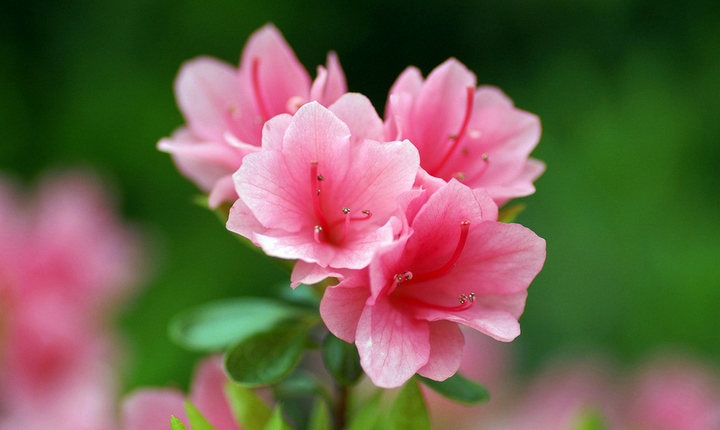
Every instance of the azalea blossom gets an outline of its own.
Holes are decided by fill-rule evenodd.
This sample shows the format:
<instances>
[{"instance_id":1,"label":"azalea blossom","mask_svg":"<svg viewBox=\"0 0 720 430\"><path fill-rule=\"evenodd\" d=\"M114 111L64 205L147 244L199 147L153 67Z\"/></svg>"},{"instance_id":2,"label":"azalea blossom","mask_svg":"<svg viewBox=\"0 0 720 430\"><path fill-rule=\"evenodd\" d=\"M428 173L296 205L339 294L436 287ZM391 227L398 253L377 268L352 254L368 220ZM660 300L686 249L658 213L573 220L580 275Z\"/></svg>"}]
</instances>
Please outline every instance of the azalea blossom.
<instances>
[{"instance_id":1,"label":"azalea blossom","mask_svg":"<svg viewBox=\"0 0 720 430\"><path fill-rule=\"evenodd\" d=\"M228 229L249 239L271 256L287 259L298 259L292 277L293 285L315 283L329 276L342 277L351 271L366 267L379 246L392 242L399 227L397 197L411 189L419 164L418 150L408 141L381 143L373 139L382 139L382 123L368 99L361 95L349 93L342 97L328 109L315 102L303 105L294 116L280 115L267 122L263 132L262 151L248 155L234 177L239 198L231 209L227 225Z\"/></svg>"},{"instance_id":2,"label":"azalea blossom","mask_svg":"<svg viewBox=\"0 0 720 430\"><path fill-rule=\"evenodd\" d=\"M240 166L245 155L259 150L263 124L276 115L284 113L294 114L304 103L315 100L327 107L347 91L345 77L335 52L327 55L327 68L319 65L316 79L312 83L309 75L281 34L273 25L268 24L251 35L242 53L239 69L214 58L200 57L189 61L183 65L175 81L175 96L188 125L179 129L169 138L162 139L158 144L159 149L171 154L179 170L206 192L210 193L210 204L213 208L223 202L232 202L237 198L231 176Z\"/></svg>"},{"instance_id":3,"label":"azalea blossom","mask_svg":"<svg viewBox=\"0 0 720 430\"><path fill-rule=\"evenodd\" d=\"M501 341L511 341L520 334L518 319L523 311L528 287L543 265L545 257L545 241L520 225L497 222L497 207L485 190L473 190L453 180L431 195L427 190L406 205L407 232L396 241L378 250L368 267L326 291L320 306L321 316L331 332L343 340L356 343L363 368L376 386L388 388L400 386L416 373L437 380L445 380L459 369L464 341L458 323L470 327Z\"/></svg>"},{"instance_id":4,"label":"azalea blossom","mask_svg":"<svg viewBox=\"0 0 720 430\"><path fill-rule=\"evenodd\" d=\"M43 429L108 430L116 428L114 415L117 390L113 365L120 353L112 334L105 331L101 312L111 302L116 302L137 285L139 269L137 233L118 218L105 189L98 186L95 176L76 172L50 175L43 179L35 196L24 198L9 185L0 182L0 364L0 430L39 430Z\"/></svg>"},{"instance_id":5,"label":"azalea blossom","mask_svg":"<svg viewBox=\"0 0 720 430\"><path fill-rule=\"evenodd\" d=\"M185 409L186 396L178 390L165 388L153 389L146 388L137 390L127 396L122 405L122 430L157 430L170 429L171 416L177 417L190 429ZM187 398L203 415L216 430L241 430L234 418L224 393L224 386L229 381L223 370L221 357L211 357L202 361L198 366L192 379L190 394Z\"/></svg>"},{"instance_id":6,"label":"azalea blossom","mask_svg":"<svg viewBox=\"0 0 720 430\"><path fill-rule=\"evenodd\" d=\"M417 184L434 190L453 177L472 188L484 188L499 206L512 198L529 195L536 191L532 183L544 172L544 163L528 157L540 138L540 121L535 115L515 108L512 101L497 88L489 86L477 87L475 75L456 59L451 58L433 70L424 81L418 68L409 67L399 77L391 88L385 114L386 140L408 139L417 147L421 157L421 166L427 174L419 176Z\"/></svg>"}]
</instances>

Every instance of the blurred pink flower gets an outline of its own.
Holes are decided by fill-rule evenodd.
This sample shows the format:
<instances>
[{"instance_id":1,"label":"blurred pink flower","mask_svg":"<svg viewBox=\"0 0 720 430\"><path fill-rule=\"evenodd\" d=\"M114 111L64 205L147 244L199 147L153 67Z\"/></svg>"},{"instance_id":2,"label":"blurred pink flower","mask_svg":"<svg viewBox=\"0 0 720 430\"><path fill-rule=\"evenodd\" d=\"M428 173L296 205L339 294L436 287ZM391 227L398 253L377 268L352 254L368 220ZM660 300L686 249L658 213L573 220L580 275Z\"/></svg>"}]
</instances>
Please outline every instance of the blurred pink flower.
<instances>
[{"instance_id":1,"label":"blurred pink flower","mask_svg":"<svg viewBox=\"0 0 720 430\"><path fill-rule=\"evenodd\" d=\"M611 371L602 363L591 361L584 362L555 362L536 376L522 394L505 403L505 409L497 412L493 417L487 417L485 429L500 430L575 430L585 415L593 413L600 414L611 429L617 429L617 393L614 388ZM462 428L475 429L474 425L468 425Z\"/></svg>"},{"instance_id":2,"label":"blurred pink flower","mask_svg":"<svg viewBox=\"0 0 720 430\"><path fill-rule=\"evenodd\" d=\"M386 140L409 139L419 150L422 168L430 175L422 175L418 180L419 184L434 190L454 177L471 188L484 188L500 207L511 198L532 194L535 190L533 183L545 169L544 163L528 157L540 139L540 121L535 115L515 108L511 100L497 88L488 86L476 87L476 76L457 60L451 58L433 70L424 82L420 71L411 66L402 73L391 88L386 109Z\"/></svg>"},{"instance_id":3,"label":"blurred pink flower","mask_svg":"<svg viewBox=\"0 0 720 430\"><path fill-rule=\"evenodd\" d=\"M278 30L269 23L251 35L242 53L239 69L214 58L202 57L189 61L182 66L175 82L175 96L188 125L177 130L172 137L163 139L158 144L158 148L171 154L179 170L206 192L210 193L210 204L212 208L224 202L232 202L237 199L231 177L240 166L245 155L259 150L263 123L281 113L293 114L305 103L315 100L327 107L347 91L345 77L335 52L328 53L326 68L319 65L316 80L311 83L310 77Z\"/></svg>"},{"instance_id":4,"label":"blurred pink flower","mask_svg":"<svg viewBox=\"0 0 720 430\"><path fill-rule=\"evenodd\" d=\"M114 428L114 411L117 395L112 367L119 355L112 337L103 328L107 306L113 304L135 286L139 278L139 258L137 232L121 223L114 211L106 191L97 186L97 178L86 173L75 172L47 176L41 183L35 196L21 198L11 185L0 184L0 429L53 429L93 430Z\"/></svg>"},{"instance_id":5,"label":"blurred pink flower","mask_svg":"<svg viewBox=\"0 0 720 430\"><path fill-rule=\"evenodd\" d=\"M328 109L315 102L303 105L294 116L280 115L267 122L264 129L262 151L247 156L241 168L234 176L239 198L231 209L227 225L228 229L249 239L271 256L287 259L299 259L292 276L293 285L315 283L329 276L341 277L349 269L360 269L368 265L375 250L381 245L391 242L400 226L392 216L399 215L397 201L398 195L411 189L419 164L417 149L408 142L381 143L369 139L382 137L382 123L367 98L358 94L346 94Z\"/></svg>"},{"instance_id":6,"label":"blurred pink flower","mask_svg":"<svg viewBox=\"0 0 720 430\"><path fill-rule=\"evenodd\" d=\"M180 419L188 427L188 422L184 404L186 396L178 390L162 388L164 389L144 389L136 390L125 398L122 405L122 430L155 430L170 429L170 420L173 415ZM217 357L210 357L202 361L197 367L191 383L190 394L187 398L217 430L239 430L240 428L236 423L224 393L224 387L228 380L223 370L221 358Z\"/></svg>"},{"instance_id":7,"label":"blurred pink flower","mask_svg":"<svg viewBox=\"0 0 720 430\"><path fill-rule=\"evenodd\" d=\"M520 334L518 319L523 312L528 285L541 269L545 259L545 242L528 229L516 224L497 223L497 207L484 190L472 190L452 179L448 184L427 198L428 191L416 198L427 202L415 213L414 202L407 206L408 232L397 241L380 249L373 258L369 267L326 291L320 306L321 315L330 331L343 340L357 343L363 369L377 386L387 388L400 386L416 373L435 380L443 380L453 375L459 368L464 340L457 323L468 326L501 341L511 341Z\"/></svg>"},{"instance_id":8,"label":"blurred pink flower","mask_svg":"<svg viewBox=\"0 0 720 430\"><path fill-rule=\"evenodd\" d=\"M684 359L664 359L647 365L639 374L627 393L627 399L625 403L625 422L628 428L640 430L713 430L720 429L720 385L717 374L697 363Z\"/></svg>"}]
</instances>

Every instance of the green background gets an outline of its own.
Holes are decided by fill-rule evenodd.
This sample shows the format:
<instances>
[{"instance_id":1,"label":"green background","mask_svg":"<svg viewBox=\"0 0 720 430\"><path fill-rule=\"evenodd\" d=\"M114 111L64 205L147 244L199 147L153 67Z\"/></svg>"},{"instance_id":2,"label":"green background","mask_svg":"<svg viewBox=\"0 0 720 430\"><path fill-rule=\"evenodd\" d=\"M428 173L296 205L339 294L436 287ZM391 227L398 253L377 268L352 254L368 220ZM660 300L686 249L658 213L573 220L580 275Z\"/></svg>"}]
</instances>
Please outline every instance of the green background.
<instances>
[{"instance_id":1,"label":"green background","mask_svg":"<svg viewBox=\"0 0 720 430\"><path fill-rule=\"evenodd\" d=\"M351 90L368 95L381 113L390 84L407 65L416 65L425 73L452 55L477 73L480 82L499 86L522 108L541 116L544 136L534 155L549 166L519 220L547 240L547 263L530 289L519 345L521 370L532 370L557 351L597 350L630 364L661 348L677 347L711 360L720 361L720 215L720 11L718 2L633 0L437 2L375 0L360 2L130 0L101 2L96 0L32 1L5 3L0 18L0 170L30 183L47 169L90 164L120 192L124 216L145 228L152 271L147 286L118 316L129 349L126 388L148 384L186 384L196 356L171 345L165 333L169 317L192 304L239 294L268 295L287 275L262 256L243 247L212 213L190 203L197 190L176 171L168 155L156 151L154 144L184 122L173 101L172 82L181 62L205 53L235 64L249 34L267 22L275 22L312 74L331 48L339 53Z\"/></svg>"}]
</instances>

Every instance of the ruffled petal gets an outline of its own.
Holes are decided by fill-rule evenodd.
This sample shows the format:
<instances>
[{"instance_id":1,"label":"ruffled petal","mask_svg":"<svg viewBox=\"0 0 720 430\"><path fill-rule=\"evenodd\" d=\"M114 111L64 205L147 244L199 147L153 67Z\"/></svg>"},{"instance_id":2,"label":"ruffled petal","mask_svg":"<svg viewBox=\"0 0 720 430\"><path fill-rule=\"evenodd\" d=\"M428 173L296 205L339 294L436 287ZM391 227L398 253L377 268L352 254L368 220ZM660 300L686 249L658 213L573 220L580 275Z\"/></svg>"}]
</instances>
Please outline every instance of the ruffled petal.
<instances>
[{"instance_id":1,"label":"ruffled petal","mask_svg":"<svg viewBox=\"0 0 720 430\"><path fill-rule=\"evenodd\" d=\"M370 139L376 141L382 141L384 136L382 121L377 114L369 99L363 95L358 93L347 93L341 97L328 108L333 113L350 128L352 145L357 145L361 143L366 139Z\"/></svg>"},{"instance_id":2,"label":"ruffled petal","mask_svg":"<svg viewBox=\"0 0 720 430\"><path fill-rule=\"evenodd\" d=\"M320 305L320 314L325 324L332 333L339 338L351 343L355 342L355 338L361 316L367 300L370 295L366 271L360 271L353 276L345 280L336 286L327 287Z\"/></svg>"},{"instance_id":3,"label":"ruffled petal","mask_svg":"<svg viewBox=\"0 0 720 430\"><path fill-rule=\"evenodd\" d=\"M321 66L318 67L318 73L316 78L312 85L311 92L311 100L316 100L324 106L329 106L347 92L346 78L343 71L336 53L332 51L327 54L327 69Z\"/></svg>"},{"instance_id":4,"label":"ruffled petal","mask_svg":"<svg viewBox=\"0 0 720 430\"><path fill-rule=\"evenodd\" d=\"M437 321L429 324L430 332L430 342L431 348L430 357L427 364L417 371L420 375L434 380L442 381L454 375L459 369L463 352L464 341L464 337L460 329L456 323L445 321Z\"/></svg>"}]
</instances>

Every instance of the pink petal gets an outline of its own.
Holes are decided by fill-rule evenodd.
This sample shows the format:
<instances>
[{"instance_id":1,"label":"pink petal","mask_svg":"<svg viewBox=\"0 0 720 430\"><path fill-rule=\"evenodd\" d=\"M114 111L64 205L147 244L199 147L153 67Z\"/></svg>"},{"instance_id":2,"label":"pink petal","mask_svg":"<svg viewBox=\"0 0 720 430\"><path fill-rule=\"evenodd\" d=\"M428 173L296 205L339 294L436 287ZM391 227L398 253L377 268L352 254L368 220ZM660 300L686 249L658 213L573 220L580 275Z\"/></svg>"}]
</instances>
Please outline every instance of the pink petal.
<instances>
[{"instance_id":1,"label":"pink petal","mask_svg":"<svg viewBox=\"0 0 720 430\"><path fill-rule=\"evenodd\" d=\"M411 96L409 100L414 100L414 99L420 91L424 81L420 70L413 66L410 66L404 70L397 79L392 86L389 93L390 97L397 94L406 93ZM390 105L390 100L388 99L385 115L386 119L390 118L390 111L388 108Z\"/></svg>"},{"instance_id":2,"label":"pink petal","mask_svg":"<svg viewBox=\"0 0 720 430\"><path fill-rule=\"evenodd\" d=\"M457 324L446 321L438 321L429 324L430 332L430 344L431 346L430 357L427 364L417 371L420 375L434 380L442 381L454 375L459 369L463 353L464 337Z\"/></svg>"},{"instance_id":3,"label":"pink petal","mask_svg":"<svg viewBox=\"0 0 720 430\"><path fill-rule=\"evenodd\" d=\"M339 338L351 343L355 342L355 336L358 328L358 324L367 300L370 296L366 271L360 271L356 275L345 280L336 286L332 286L327 288L323 296L320 306L320 314L325 324L332 333Z\"/></svg>"},{"instance_id":4,"label":"pink petal","mask_svg":"<svg viewBox=\"0 0 720 430\"><path fill-rule=\"evenodd\" d=\"M374 305L365 307L359 320L356 341L361 360L361 364L366 373L376 386L383 388L394 388L402 385L427 363L430 356L430 330L426 321L418 320L396 309L386 300L378 300Z\"/></svg>"},{"instance_id":5,"label":"pink petal","mask_svg":"<svg viewBox=\"0 0 720 430\"><path fill-rule=\"evenodd\" d=\"M514 340L520 333L520 326L516 317L506 310L487 308L481 304L479 299L476 299L476 304L468 310L461 312L450 312L427 308L420 308L415 312L415 316L431 322L436 321L445 320L450 322L463 324L473 328L497 340L507 342Z\"/></svg>"},{"instance_id":6,"label":"pink petal","mask_svg":"<svg viewBox=\"0 0 720 430\"><path fill-rule=\"evenodd\" d=\"M231 208L226 226L228 230L247 238L257 245L255 234L262 234L267 230L257 219L252 212L243 201L242 199L237 199Z\"/></svg>"},{"instance_id":7,"label":"pink petal","mask_svg":"<svg viewBox=\"0 0 720 430\"><path fill-rule=\"evenodd\" d=\"M256 136L254 143L257 143L257 130L252 133L253 129L239 131L234 128L232 117L234 112L244 117L253 115L253 107L249 103L239 84L237 70L229 64L210 57L201 57L184 63L175 81L175 93L178 104L191 130L202 140L208 140L218 142L223 142L227 131L236 132L239 139L246 140L251 133ZM243 121L238 124L248 123Z\"/></svg>"},{"instance_id":8,"label":"pink petal","mask_svg":"<svg viewBox=\"0 0 720 430\"><path fill-rule=\"evenodd\" d=\"M158 150L171 154L175 163L182 174L192 180L204 191L210 191L221 178L231 175L241 165L243 156L251 151L242 152L221 142L198 140L186 127L176 130L172 137L163 139L158 142ZM255 147L255 151L260 149Z\"/></svg>"},{"instance_id":9,"label":"pink petal","mask_svg":"<svg viewBox=\"0 0 720 430\"><path fill-rule=\"evenodd\" d=\"M522 197L535 193L535 187L533 183L540 177L545 170L545 163L539 160L529 158L526 162L524 167L519 176L509 183L505 185L492 185L485 187L488 193L499 206L503 205L509 200L516 197Z\"/></svg>"},{"instance_id":10,"label":"pink petal","mask_svg":"<svg viewBox=\"0 0 720 430\"><path fill-rule=\"evenodd\" d=\"M354 93L347 93L341 97L328 108L334 114L350 128L351 136L351 144L356 145L360 144L363 140L368 139L378 141L382 141L384 136L382 121L377 114L369 99L362 94Z\"/></svg>"},{"instance_id":11,"label":"pink petal","mask_svg":"<svg viewBox=\"0 0 720 430\"><path fill-rule=\"evenodd\" d=\"M187 427L188 423L184 405L184 396L181 392L171 389L148 389L136 391L127 396L123 402L121 408L121 420L123 430L159 430L170 429L170 424L171 416L174 416L181 420Z\"/></svg>"},{"instance_id":12,"label":"pink petal","mask_svg":"<svg viewBox=\"0 0 720 430\"><path fill-rule=\"evenodd\" d=\"M438 162L432 158L443 145L451 134L457 133L464 119L466 106L467 88L476 86L476 76L456 59L451 58L440 65L431 72L418 94L414 108L414 119L412 135L404 135L418 146L418 150L423 154L424 164L429 161ZM415 138L421 135L421 140Z\"/></svg>"},{"instance_id":13,"label":"pink petal","mask_svg":"<svg viewBox=\"0 0 720 430\"><path fill-rule=\"evenodd\" d=\"M262 148L268 150L281 150L284 136L291 122L292 116L288 114L280 114L270 119L264 124L262 134Z\"/></svg>"},{"instance_id":14,"label":"pink petal","mask_svg":"<svg viewBox=\"0 0 720 430\"><path fill-rule=\"evenodd\" d=\"M252 82L253 61L258 61L258 74L259 100L254 97L258 105L258 112L262 112L260 105L264 106L267 116L262 120L267 120L280 113L286 113L290 111L288 104L291 98L298 97L304 101L308 100L311 83L310 76L297 58L292 50L276 27L271 24L267 24L252 34L243 50L240 67L242 80L246 82Z\"/></svg>"},{"instance_id":15,"label":"pink petal","mask_svg":"<svg viewBox=\"0 0 720 430\"><path fill-rule=\"evenodd\" d=\"M291 276L291 286L293 289L301 284L310 285L316 284L328 278L336 278L340 280L346 279L354 274L356 270L344 269L338 269L327 267L323 267L314 263L308 263L299 259L293 269Z\"/></svg>"},{"instance_id":16,"label":"pink petal","mask_svg":"<svg viewBox=\"0 0 720 430\"><path fill-rule=\"evenodd\" d=\"M475 92L474 106L474 110L479 110L492 105L502 105L510 107L514 105L511 99L500 89L496 87L487 85L484 85L477 88Z\"/></svg>"},{"instance_id":17,"label":"pink petal","mask_svg":"<svg viewBox=\"0 0 720 430\"><path fill-rule=\"evenodd\" d=\"M208 197L209 208L214 209L224 202L234 202L238 197L235 189L234 182L231 175L227 175L216 182L216 183Z\"/></svg>"},{"instance_id":18,"label":"pink petal","mask_svg":"<svg viewBox=\"0 0 720 430\"><path fill-rule=\"evenodd\" d=\"M209 357L202 362L196 369L193 378L191 389L190 400L201 412L208 421L214 426L216 430L239 430L225 396L224 389L225 384L228 383L228 378L223 371L222 360L220 357Z\"/></svg>"},{"instance_id":19,"label":"pink petal","mask_svg":"<svg viewBox=\"0 0 720 430\"><path fill-rule=\"evenodd\" d=\"M385 127L385 141L395 140L399 140L405 137L410 137L414 142L418 142L420 138L416 139L412 137L413 123L413 97L407 93L400 93L396 94L391 94L388 101Z\"/></svg>"},{"instance_id":20,"label":"pink petal","mask_svg":"<svg viewBox=\"0 0 720 430\"><path fill-rule=\"evenodd\" d=\"M338 58L336 53L331 51L327 56L327 69L321 66L318 67L318 74L312 85L311 92L311 100L316 100L324 106L329 106L347 92L347 88L346 79Z\"/></svg>"}]
</instances>

